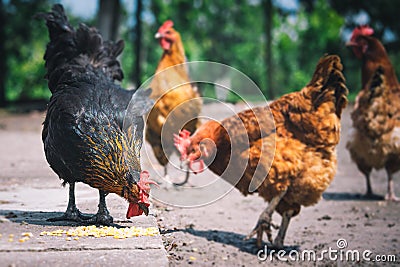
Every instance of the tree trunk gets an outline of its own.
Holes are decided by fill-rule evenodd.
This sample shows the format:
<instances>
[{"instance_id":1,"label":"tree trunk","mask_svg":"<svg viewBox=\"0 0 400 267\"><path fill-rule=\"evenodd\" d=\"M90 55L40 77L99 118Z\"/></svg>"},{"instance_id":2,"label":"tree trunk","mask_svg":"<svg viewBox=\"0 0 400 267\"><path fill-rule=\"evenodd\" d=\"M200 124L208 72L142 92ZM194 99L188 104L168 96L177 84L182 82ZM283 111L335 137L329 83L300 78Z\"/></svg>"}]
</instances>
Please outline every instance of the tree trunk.
<instances>
[{"instance_id":1,"label":"tree trunk","mask_svg":"<svg viewBox=\"0 0 400 267\"><path fill-rule=\"evenodd\" d=\"M139 87L141 83L141 53L142 29L142 25L141 16L143 8L143 5L142 0L136 0L137 5L136 6L136 25L134 29L134 33L135 39L134 37L136 59L134 62L134 66L133 70L134 70L132 77L132 81L136 82L136 87Z\"/></svg>"},{"instance_id":2,"label":"tree trunk","mask_svg":"<svg viewBox=\"0 0 400 267\"><path fill-rule=\"evenodd\" d=\"M5 87L7 72L6 58L7 54L5 50L4 44L5 42L5 26L6 20L4 8L2 0L0 0L0 53L1 57L0 62L0 107L5 107L6 105L6 89Z\"/></svg>"},{"instance_id":3,"label":"tree trunk","mask_svg":"<svg viewBox=\"0 0 400 267\"><path fill-rule=\"evenodd\" d=\"M98 16L97 27L102 35L104 40L111 40L115 41L118 37L118 30L120 18L120 0L99 0L99 7Z\"/></svg>"},{"instance_id":4,"label":"tree trunk","mask_svg":"<svg viewBox=\"0 0 400 267\"><path fill-rule=\"evenodd\" d=\"M264 0L263 2L264 16L264 21L265 25L264 26L265 30L266 42L265 63L266 69L266 75L267 95L269 99L269 100L273 100L275 96L272 77L273 77L272 54L272 21L273 11L272 0Z\"/></svg>"}]
</instances>

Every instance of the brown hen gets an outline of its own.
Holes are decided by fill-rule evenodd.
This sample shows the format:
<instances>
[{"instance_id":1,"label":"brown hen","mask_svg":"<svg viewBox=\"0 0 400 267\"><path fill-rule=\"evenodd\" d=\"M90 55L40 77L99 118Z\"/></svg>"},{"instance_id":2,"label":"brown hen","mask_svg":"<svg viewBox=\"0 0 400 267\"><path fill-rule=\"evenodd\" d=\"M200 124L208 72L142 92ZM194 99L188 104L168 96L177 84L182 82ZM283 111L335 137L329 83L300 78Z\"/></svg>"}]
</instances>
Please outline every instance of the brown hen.
<instances>
[{"instance_id":1,"label":"brown hen","mask_svg":"<svg viewBox=\"0 0 400 267\"><path fill-rule=\"evenodd\" d=\"M374 30L367 26L360 26L354 29L351 40L346 44L351 47L356 57L362 60L362 88L357 96L353 111L351 115L353 122L353 127L350 133L349 139L347 147L351 155L352 160L356 163L358 168L366 176L367 189L366 196L370 198L380 197L373 194L370 179L370 174L373 169L380 169L385 168L388 179L388 183L386 199L396 201L400 200L394 195L393 174L400 169L400 87L392 65L384 47L379 40L372 36Z\"/></svg>"},{"instance_id":2,"label":"brown hen","mask_svg":"<svg viewBox=\"0 0 400 267\"><path fill-rule=\"evenodd\" d=\"M184 49L179 32L174 29L172 21L167 20L159 29L155 37L159 39L160 45L164 52L156 70L156 73L150 85L152 90L151 98L155 100L155 104L148 116L146 127L146 139L151 145L154 153L158 161L164 168L164 175L167 176L167 164L171 155L176 150L172 141L173 133L185 128L190 131L195 131L198 124L198 117L201 111L202 101L196 89L191 83L187 68L184 64L186 62ZM181 185L187 181L189 172L187 172L186 180Z\"/></svg>"},{"instance_id":3,"label":"brown hen","mask_svg":"<svg viewBox=\"0 0 400 267\"><path fill-rule=\"evenodd\" d=\"M282 221L278 234L273 243L277 247L283 247L284 239L290 219L299 213L301 207L316 204L334 177L336 170L336 155L335 148L339 141L340 133L340 115L347 102L347 90L339 57L334 55L322 58L318 63L312 79L309 84L300 91L285 95L267 106L244 111L221 122L209 121L202 125L192 136L188 137L188 132L182 131L179 136L175 136L175 142L182 155L181 159L186 161L193 170L193 164L198 161L204 161L212 171L233 185L245 195L256 192L269 203L268 207L261 213L257 225L248 237L257 234L257 245L261 246L263 233L267 233L268 239L272 242L271 229L273 225L271 221L272 215L275 210L282 215Z\"/></svg>"}]
</instances>

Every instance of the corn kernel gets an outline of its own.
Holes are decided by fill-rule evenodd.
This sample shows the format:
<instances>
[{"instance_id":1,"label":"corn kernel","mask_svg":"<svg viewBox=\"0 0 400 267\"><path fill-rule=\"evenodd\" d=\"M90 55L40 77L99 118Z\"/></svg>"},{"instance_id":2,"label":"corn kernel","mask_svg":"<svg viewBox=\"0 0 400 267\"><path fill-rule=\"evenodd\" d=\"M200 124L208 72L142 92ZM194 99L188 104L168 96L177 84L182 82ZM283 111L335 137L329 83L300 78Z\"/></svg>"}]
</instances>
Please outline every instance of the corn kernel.
<instances>
[{"instance_id":1,"label":"corn kernel","mask_svg":"<svg viewBox=\"0 0 400 267\"><path fill-rule=\"evenodd\" d=\"M98 227L94 226L83 226L75 228L71 228L67 230L63 230L61 229L50 232L41 232L40 235L56 236L77 237L79 240L79 237L87 237L85 236L97 238L106 237L113 237L117 239L122 239L141 236L155 236L159 234L158 228L152 227L147 228L135 227L134 226L127 228L120 228L104 226L105 227ZM24 233L25 235L30 237L29 233Z\"/></svg>"},{"instance_id":2,"label":"corn kernel","mask_svg":"<svg viewBox=\"0 0 400 267\"><path fill-rule=\"evenodd\" d=\"M21 235L27 237L33 237L33 234L29 232L24 232L26 233L22 233Z\"/></svg>"}]
</instances>

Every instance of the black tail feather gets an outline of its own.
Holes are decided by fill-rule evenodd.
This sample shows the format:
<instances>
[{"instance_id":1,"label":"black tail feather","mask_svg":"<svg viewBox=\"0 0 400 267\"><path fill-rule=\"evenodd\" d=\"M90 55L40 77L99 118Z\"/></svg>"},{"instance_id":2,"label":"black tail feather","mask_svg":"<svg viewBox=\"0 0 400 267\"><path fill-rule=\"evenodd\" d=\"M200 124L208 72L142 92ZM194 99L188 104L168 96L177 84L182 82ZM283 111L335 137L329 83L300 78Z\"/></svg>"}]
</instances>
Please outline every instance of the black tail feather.
<instances>
[{"instance_id":1,"label":"black tail feather","mask_svg":"<svg viewBox=\"0 0 400 267\"><path fill-rule=\"evenodd\" d=\"M317 65L316 69L310 82L308 86L319 88L319 91L313 92L314 98L314 104L318 106L320 103L325 101L329 99L335 102L336 112L337 115L340 119L342 111L347 104L347 99L348 91L343 73L343 67L340 60L339 56L335 55L326 55L320 59Z\"/></svg>"},{"instance_id":2,"label":"black tail feather","mask_svg":"<svg viewBox=\"0 0 400 267\"><path fill-rule=\"evenodd\" d=\"M59 4L55 4L52 8L52 12L44 13L39 13L34 16L36 18L42 18L46 20L46 24L49 30L50 39L52 40L56 39L60 35L67 32L74 32L73 28L69 23L67 16L65 14L63 6Z\"/></svg>"},{"instance_id":3,"label":"black tail feather","mask_svg":"<svg viewBox=\"0 0 400 267\"><path fill-rule=\"evenodd\" d=\"M47 47L44 58L46 62L47 73L46 77L49 81L49 88L53 93L56 89L59 77L73 67L78 69L91 68L101 70L110 78L121 81L123 78L123 73L117 58L122 52L124 47L123 41L119 41L115 43L110 41L103 41L102 37L98 30L81 23L76 31L70 24L66 15L65 16L63 5L56 4L52 7L52 11L47 13L39 13L34 17L45 19L49 31L50 41Z\"/></svg>"}]
</instances>

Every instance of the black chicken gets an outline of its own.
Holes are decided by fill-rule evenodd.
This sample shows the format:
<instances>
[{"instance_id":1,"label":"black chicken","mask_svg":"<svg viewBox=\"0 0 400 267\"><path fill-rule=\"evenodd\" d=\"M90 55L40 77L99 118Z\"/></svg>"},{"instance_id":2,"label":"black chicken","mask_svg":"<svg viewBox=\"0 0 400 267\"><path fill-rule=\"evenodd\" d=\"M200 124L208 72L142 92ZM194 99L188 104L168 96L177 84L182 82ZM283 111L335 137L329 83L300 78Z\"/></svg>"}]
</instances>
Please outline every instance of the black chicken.
<instances>
[{"instance_id":1,"label":"black chicken","mask_svg":"<svg viewBox=\"0 0 400 267\"><path fill-rule=\"evenodd\" d=\"M106 207L105 197L109 193L115 193L129 201L128 218L144 213L148 214L148 197L150 180L146 171L141 172L140 159L140 149L142 144L144 123L142 115L152 106L152 102L148 97L152 90L125 90L114 82L123 80L123 73L116 57L122 52L124 45L123 41L114 42L105 42L98 31L83 24L75 31L68 21L62 5L56 4L49 13L41 13L36 16L45 19L49 32L50 39L44 58L46 62L48 86L52 94L43 126L42 137L46 158L51 167L64 182L69 184L69 201L67 209L63 216L49 219L51 221L67 220L108 225L114 222ZM100 197L98 213L92 217L83 216L75 205L74 186L76 182L83 182L99 190ZM127 123L123 125L125 113Z\"/></svg>"}]
</instances>

